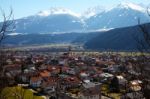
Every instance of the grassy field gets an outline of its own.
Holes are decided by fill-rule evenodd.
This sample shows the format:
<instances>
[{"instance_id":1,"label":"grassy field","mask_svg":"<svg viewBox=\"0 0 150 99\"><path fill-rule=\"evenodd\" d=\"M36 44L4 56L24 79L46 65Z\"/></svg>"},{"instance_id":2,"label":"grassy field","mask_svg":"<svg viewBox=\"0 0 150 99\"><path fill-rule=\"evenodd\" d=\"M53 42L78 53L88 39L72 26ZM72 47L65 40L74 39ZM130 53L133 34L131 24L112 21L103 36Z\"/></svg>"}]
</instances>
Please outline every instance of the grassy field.
<instances>
[{"instance_id":1,"label":"grassy field","mask_svg":"<svg viewBox=\"0 0 150 99\"><path fill-rule=\"evenodd\" d=\"M84 52L86 54L90 54L94 55L93 54L97 55L100 54L105 54L103 53L108 54L114 55L119 54L123 56L138 56L142 55L144 53L139 52L134 51L136 52L131 51L133 52L125 51L113 51L101 50L103 51L99 50L92 50L84 49L83 45L67 44L45 44L41 45L29 45L19 46L7 47L3 49L7 51L9 50L10 51L24 51L28 50L28 51L32 50L43 49L56 49L54 50L58 49L62 49L60 51L63 49L69 50L68 49L70 46L71 48L74 52L79 52L83 53ZM150 55L146 53L145 53L144 54L145 55Z\"/></svg>"},{"instance_id":2,"label":"grassy field","mask_svg":"<svg viewBox=\"0 0 150 99\"><path fill-rule=\"evenodd\" d=\"M79 46L81 45L79 45L65 44L44 44L42 45L28 45L20 46L6 47L5 50L25 50L30 49L28 50L33 49L39 49L43 48L41 49L47 48L52 49L53 48L60 49L64 48L62 49L68 49L68 47L72 46L70 47L75 48Z\"/></svg>"}]
</instances>

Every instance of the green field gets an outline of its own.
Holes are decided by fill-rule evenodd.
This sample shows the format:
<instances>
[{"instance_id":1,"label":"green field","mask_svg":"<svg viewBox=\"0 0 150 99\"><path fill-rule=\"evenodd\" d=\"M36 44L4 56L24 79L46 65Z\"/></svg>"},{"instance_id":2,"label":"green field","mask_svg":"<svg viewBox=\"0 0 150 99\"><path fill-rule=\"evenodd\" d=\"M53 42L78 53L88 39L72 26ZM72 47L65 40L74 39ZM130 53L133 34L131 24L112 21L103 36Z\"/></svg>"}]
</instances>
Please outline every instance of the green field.
<instances>
[{"instance_id":1,"label":"green field","mask_svg":"<svg viewBox=\"0 0 150 99\"><path fill-rule=\"evenodd\" d=\"M37 93L30 89L25 89L19 86L15 86L17 87L8 87L4 89L0 95L0 99L46 99L44 97L40 96L36 96L32 93Z\"/></svg>"}]
</instances>

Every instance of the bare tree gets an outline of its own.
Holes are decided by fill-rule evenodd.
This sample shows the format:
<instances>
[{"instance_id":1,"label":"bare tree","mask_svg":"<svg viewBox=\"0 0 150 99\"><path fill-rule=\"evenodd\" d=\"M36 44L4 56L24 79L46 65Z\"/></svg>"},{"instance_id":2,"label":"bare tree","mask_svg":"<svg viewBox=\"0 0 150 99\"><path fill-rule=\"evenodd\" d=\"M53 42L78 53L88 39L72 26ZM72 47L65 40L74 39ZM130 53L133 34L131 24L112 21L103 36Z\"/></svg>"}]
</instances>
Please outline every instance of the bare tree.
<instances>
[{"instance_id":1,"label":"bare tree","mask_svg":"<svg viewBox=\"0 0 150 99\"><path fill-rule=\"evenodd\" d=\"M7 86L8 82L9 82L7 78L6 78L4 74L5 70L5 67L4 67L6 59L7 58L4 51L2 51L2 42L6 37L6 33L8 33L13 32L14 28L13 13L13 11L11 7L10 12L8 15L8 17L2 9L0 9L1 10L2 18L4 19L0 19L3 21L1 22L0 23L0 92L1 94L2 89Z\"/></svg>"},{"instance_id":2,"label":"bare tree","mask_svg":"<svg viewBox=\"0 0 150 99\"><path fill-rule=\"evenodd\" d=\"M13 11L11 7L10 12L8 16L6 16L5 12L1 9L3 20L4 21L0 23L0 45L2 42L2 40L4 40L6 36L6 32L7 33L13 32L13 30L15 27L13 17Z\"/></svg>"}]
</instances>

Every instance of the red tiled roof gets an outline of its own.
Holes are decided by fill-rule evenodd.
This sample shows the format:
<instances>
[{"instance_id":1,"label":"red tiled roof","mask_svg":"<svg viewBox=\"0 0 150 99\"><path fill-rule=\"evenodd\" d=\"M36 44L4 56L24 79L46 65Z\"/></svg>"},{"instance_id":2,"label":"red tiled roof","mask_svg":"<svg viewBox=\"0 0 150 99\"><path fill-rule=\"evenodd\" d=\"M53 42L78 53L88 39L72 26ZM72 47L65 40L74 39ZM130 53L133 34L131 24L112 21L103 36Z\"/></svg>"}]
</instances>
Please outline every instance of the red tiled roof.
<instances>
[{"instance_id":1,"label":"red tiled roof","mask_svg":"<svg viewBox=\"0 0 150 99\"><path fill-rule=\"evenodd\" d=\"M49 77L50 76L50 72L46 70L45 70L41 72L40 71L40 76L43 77Z\"/></svg>"},{"instance_id":2,"label":"red tiled roof","mask_svg":"<svg viewBox=\"0 0 150 99\"><path fill-rule=\"evenodd\" d=\"M68 77L64 79L66 82L71 83L76 83L77 84L81 82L77 77Z\"/></svg>"}]
</instances>

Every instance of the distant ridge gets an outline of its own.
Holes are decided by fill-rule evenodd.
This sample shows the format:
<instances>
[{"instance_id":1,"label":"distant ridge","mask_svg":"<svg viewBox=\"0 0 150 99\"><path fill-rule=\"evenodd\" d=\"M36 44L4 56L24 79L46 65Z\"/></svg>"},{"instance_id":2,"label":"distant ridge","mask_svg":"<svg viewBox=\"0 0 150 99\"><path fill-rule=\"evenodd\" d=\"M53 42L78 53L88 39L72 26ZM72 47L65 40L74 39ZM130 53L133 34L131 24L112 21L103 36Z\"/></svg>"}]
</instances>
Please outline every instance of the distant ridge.
<instances>
[{"instance_id":1,"label":"distant ridge","mask_svg":"<svg viewBox=\"0 0 150 99\"><path fill-rule=\"evenodd\" d=\"M102 29L117 28L132 26L137 25L137 21L139 17L140 18L142 23L145 23L150 22L150 21L144 7L136 4L130 3L122 3L110 9L105 9L103 6L103 8L100 6L92 8L90 8L82 14L79 14L72 11L68 9L60 7L56 8L51 8L48 10L41 11L38 13L34 15L28 17L22 18L15 20L16 30L15 32L20 33L52 33L71 32L88 32L90 31Z\"/></svg>"},{"instance_id":2,"label":"distant ridge","mask_svg":"<svg viewBox=\"0 0 150 99\"><path fill-rule=\"evenodd\" d=\"M140 26L133 26L131 27L121 28L115 29L101 33L97 36L93 38L85 43L85 47L86 49L99 50L109 50L107 49L116 50L138 50L137 47L138 47L138 43L137 43L136 39L143 39L143 35L139 27ZM146 24L144 24L148 27L150 27L150 23ZM149 32L150 34L150 30L149 28Z\"/></svg>"}]
</instances>

